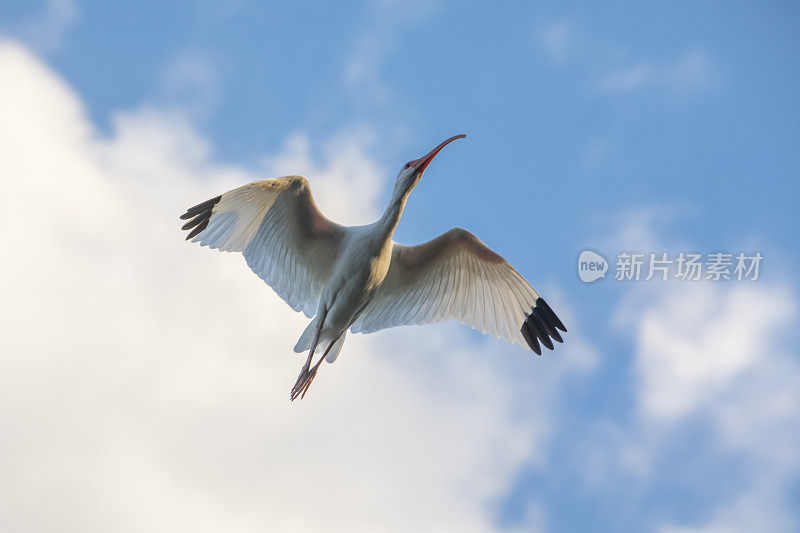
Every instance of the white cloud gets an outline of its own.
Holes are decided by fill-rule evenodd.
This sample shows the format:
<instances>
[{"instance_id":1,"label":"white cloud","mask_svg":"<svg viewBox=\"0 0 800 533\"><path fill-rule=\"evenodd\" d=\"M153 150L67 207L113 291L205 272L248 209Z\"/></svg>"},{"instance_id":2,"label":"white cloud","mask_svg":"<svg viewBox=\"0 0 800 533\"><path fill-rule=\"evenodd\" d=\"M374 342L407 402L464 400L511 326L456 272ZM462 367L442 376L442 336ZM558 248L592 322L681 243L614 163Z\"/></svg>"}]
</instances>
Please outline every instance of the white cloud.
<instances>
[{"instance_id":1,"label":"white cloud","mask_svg":"<svg viewBox=\"0 0 800 533\"><path fill-rule=\"evenodd\" d=\"M728 499L709 511L710 518L697 524L674 524L665 526L664 531L751 531L790 529L793 520L787 498L800 473L800 458L796 451L796 435L800 434L800 367L796 351L787 347L784 335L796 321L798 304L793 288L760 284L718 284L702 282L651 292L649 301L636 300L635 308L623 313L636 338L635 359L637 426L620 452L635 460L628 465L646 479L652 459L692 421L703 420L712 432L711 447L696 449L695 453L711 462L733 457L743 472L743 486Z\"/></svg>"},{"instance_id":2,"label":"white cloud","mask_svg":"<svg viewBox=\"0 0 800 533\"><path fill-rule=\"evenodd\" d=\"M318 202L322 211L341 223L351 225L367 224L377 219L380 214L380 204L384 181L388 176L387 171L369 156L376 144L376 135L370 128L362 127L342 132L325 141L321 148L321 163L317 163L312 152L312 142L302 134L291 134L286 141L282 152L264 162L265 174L273 176L297 173L314 177L314 194L320 198Z\"/></svg>"},{"instance_id":3,"label":"white cloud","mask_svg":"<svg viewBox=\"0 0 800 533\"><path fill-rule=\"evenodd\" d=\"M642 253L664 251L674 248L674 243L665 242L662 231L659 231L664 225L675 218L676 210L662 205L647 205L608 214L604 222L616 228L607 238L601 240L601 246L611 250Z\"/></svg>"},{"instance_id":4,"label":"white cloud","mask_svg":"<svg viewBox=\"0 0 800 533\"><path fill-rule=\"evenodd\" d=\"M589 492L635 501L630 511L641 523L664 532L783 531L796 527L797 518L789 498L800 476L800 456L796 451L796 435L800 434L800 356L791 338L799 307L796 283L768 283L766 277L757 282L636 282L625 285L620 301L612 307L611 323L622 335L629 335L633 350L631 365L631 417L599 419L577 452L583 484ZM653 206L629 210L600 222L612 222L614 230L601 243L605 250L643 252L699 251L695 247L664 231L664 226L678 214L674 209ZM702 494L701 501L691 505L660 497L664 491L684 490L685 495ZM678 504L685 518L677 519L664 513ZM659 495L655 503L642 503L642 495ZM750 241L747 249L760 249L756 242ZM685 519L687 508L694 518Z\"/></svg>"},{"instance_id":5,"label":"white cloud","mask_svg":"<svg viewBox=\"0 0 800 533\"><path fill-rule=\"evenodd\" d=\"M752 374L754 367L765 362L773 363L774 339L793 317L793 302L784 290L740 285L724 290L711 283L699 283L670 290L670 296L657 304L640 312L637 326L636 369L640 377L639 393L644 416L671 419L685 416L717 398L725 389L745 374Z\"/></svg>"},{"instance_id":6,"label":"white cloud","mask_svg":"<svg viewBox=\"0 0 800 533\"><path fill-rule=\"evenodd\" d=\"M40 12L34 16L24 20L13 27L8 27L0 24L0 30L5 33L25 42L40 53L52 53L62 46L66 34L78 20L78 8L73 0L45 0Z\"/></svg>"},{"instance_id":7,"label":"white cloud","mask_svg":"<svg viewBox=\"0 0 800 533\"><path fill-rule=\"evenodd\" d=\"M240 256L216 253L183 242L177 216L184 208L251 179L262 170L219 165L210 158L211 147L180 114L148 108L115 116L111 136L100 136L89 123L80 101L53 72L17 44L1 43L0 52L0 237L4 251L0 267L0 466L1 529L11 531L217 531L334 531L492 531L492 511L522 464L538 461L551 422L555 389L574 364L568 341L559 357L532 359L519 349L490 340L475 345L463 328L447 325L420 330L400 329L370 336L352 335L335 365L325 365L305 401L290 403L287 394L303 360L290 350L306 323L248 271ZM283 152L265 159L263 170L312 171L315 195L324 212L342 219L374 216L382 168L366 155L370 133L358 130L330 139L322 148L320 162L302 134L289 139Z\"/></svg>"},{"instance_id":8,"label":"white cloud","mask_svg":"<svg viewBox=\"0 0 800 533\"><path fill-rule=\"evenodd\" d=\"M550 24L540 31L538 35L541 44L551 60L556 63L561 63L565 62L568 56L570 48L572 36L572 32L570 26L562 22Z\"/></svg>"},{"instance_id":9,"label":"white cloud","mask_svg":"<svg viewBox=\"0 0 800 533\"><path fill-rule=\"evenodd\" d=\"M709 62L705 54L699 51L691 51L678 58L673 63L659 64L648 62L643 62L624 68L612 71L601 77L597 85L598 91L606 93L624 93L647 88L658 88L677 93L691 93L706 88L712 80L712 70Z\"/></svg>"}]
</instances>

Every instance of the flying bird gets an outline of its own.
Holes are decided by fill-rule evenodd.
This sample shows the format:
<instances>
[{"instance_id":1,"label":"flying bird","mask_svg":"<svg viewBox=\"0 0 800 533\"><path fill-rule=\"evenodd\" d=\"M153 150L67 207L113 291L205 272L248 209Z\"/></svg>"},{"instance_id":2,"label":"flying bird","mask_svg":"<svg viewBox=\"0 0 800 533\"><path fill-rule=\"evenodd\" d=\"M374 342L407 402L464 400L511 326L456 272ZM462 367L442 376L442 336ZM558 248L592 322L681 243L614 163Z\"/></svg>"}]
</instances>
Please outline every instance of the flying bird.
<instances>
[{"instance_id":1,"label":"flying bird","mask_svg":"<svg viewBox=\"0 0 800 533\"><path fill-rule=\"evenodd\" d=\"M369 333L400 325L427 324L455 319L491 336L528 347L541 356L540 343L552 351L553 341L564 342L559 331L568 331L550 307L514 267L466 229L455 228L424 244L406 247L391 240L409 196L433 158L450 142L467 136L462 134L449 138L422 157L404 164L397 177L391 198L380 220L366 226L344 227L322 216L312 197L308 180L298 175L255 181L189 208L180 218L188 221L181 229L190 231L186 239L221 251L242 253L249 267L295 310L304 312L311 319L294 348L294 352L309 352L290 394L291 400L304 397L323 360L333 363L342 349L347 331ZM316 364L311 364L317 351L323 351Z\"/></svg>"}]
</instances>

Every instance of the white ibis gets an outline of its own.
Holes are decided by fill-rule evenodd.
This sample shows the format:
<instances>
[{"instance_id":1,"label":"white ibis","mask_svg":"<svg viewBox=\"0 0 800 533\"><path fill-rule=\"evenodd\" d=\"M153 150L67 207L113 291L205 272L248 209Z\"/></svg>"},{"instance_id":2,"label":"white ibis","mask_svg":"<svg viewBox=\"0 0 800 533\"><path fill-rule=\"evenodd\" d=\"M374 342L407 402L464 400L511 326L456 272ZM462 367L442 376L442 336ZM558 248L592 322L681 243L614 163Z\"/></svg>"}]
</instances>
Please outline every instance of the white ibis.
<instances>
[{"instance_id":1,"label":"white ibis","mask_svg":"<svg viewBox=\"0 0 800 533\"><path fill-rule=\"evenodd\" d=\"M309 353L290 395L291 400L305 395L322 361L335 362L348 331L369 333L399 325L426 324L455 319L486 334L528 347L541 356L540 342L552 351L552 339L563 343L559 330L566 332L566 328L544 300L511 264L466 230L457 227L424 244L406 247L391 240L409 195L430 162L445 145L466 135L457 135L446 140L423 157L406 163L398 174L389 205L378 221L365 226L345 227L328 220L319 211L312 198L308 181L299 175L257 181L225 193L188 209L180 218L189 221L181 229L191 230L186 239L222 251L242 253L249 267L295 310L304 312L311 320L293 350ZM317 362L311 366L317 348L325 349Z\"/></svg>"}]
</instances>

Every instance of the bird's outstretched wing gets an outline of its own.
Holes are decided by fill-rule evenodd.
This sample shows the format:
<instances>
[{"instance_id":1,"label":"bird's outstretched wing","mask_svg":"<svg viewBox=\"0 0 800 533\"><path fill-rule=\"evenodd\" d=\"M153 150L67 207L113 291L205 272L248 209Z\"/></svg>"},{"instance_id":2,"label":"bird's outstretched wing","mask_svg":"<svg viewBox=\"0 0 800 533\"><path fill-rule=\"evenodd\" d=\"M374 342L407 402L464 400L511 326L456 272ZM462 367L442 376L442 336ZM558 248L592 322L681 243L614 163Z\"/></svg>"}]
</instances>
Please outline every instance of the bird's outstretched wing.
<instances>
[{"instance_id":1,"label":"bird's outstretched wing","mask_svg":"<svg viewBox=\"0 0 800 533\"><path fill-rule=\"evenodd\" d=\"M295 310L304 312L310 317L316 313L319 297L328 278L344 234L344 228L324 217L314 203L307 180L299 175L261 180L230 191L188 209L180 218L188 221L181 229L190 230L187 240L227 252L242 252L250 268L269 285Z\"/></svg>"},{"instance_id":2,"label":"bird's outstretched wing","mask_svg":"<svg viewBox=\"0 0 800 533\"><path fill-rule=\"evenodd\" d=\"M470 232L460 228L455 228L424 244L408 247L394 243L389 271L385 279L352 327L352 331L368 333L399 325L425 324L455 319L480 331L522 346L528 345L536 354L541 354L540 341L548 348L553 349L552 339L563 343L559 330L566 332L564 325L540 296L509 262L494 252Z\"/></svg>"}]
</instances>

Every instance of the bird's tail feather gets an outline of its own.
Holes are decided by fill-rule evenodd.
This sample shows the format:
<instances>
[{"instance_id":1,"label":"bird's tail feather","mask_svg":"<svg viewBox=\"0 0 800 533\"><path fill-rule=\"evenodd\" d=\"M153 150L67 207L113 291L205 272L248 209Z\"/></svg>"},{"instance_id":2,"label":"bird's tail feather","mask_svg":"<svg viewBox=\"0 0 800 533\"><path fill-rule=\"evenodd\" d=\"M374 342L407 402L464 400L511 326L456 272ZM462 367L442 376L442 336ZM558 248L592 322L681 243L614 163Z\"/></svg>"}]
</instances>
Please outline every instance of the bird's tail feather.
<instances>
[{"instance_id":1,"label":"bird's tail feather","mask_svg":"<svg viewBox=\"0 0 800 533\"><path fill-rule=\"evenodd\" d=\"M316 316L305 329L301 335L294 348L295 352L299 353L307 351L311 349L312 344L317 327L317 323L319 315Z\"/></svg>"},{"instance_id":2,"label":"bird's tail feather","mask_svg":"<svg viewBox=\"0 0 800 533\"><path fill-rule=\"evenodd\" d=\"M294 348L294 352L301 353L310 350L313 342L317 327L317 323L318 317L310 322L301 335ZM335 361L343 345L346 334L346 330L335 342L329 351L326 357L327 362L332 363ZM318 343L315 352L326 348L333 339L329 338L323 333L318 340Z\"/></svg>"},{"instance_id":3,"label":"bird's tail feather","mask_svg":"<svg viewBox=\"0 0 800 533\"><path fill-rule=\"evenodd\" d=\"M326 357L326 361L329 363L333 363L337 358L342 347L346 336L347 330L340 335L340 336L335 342L329 351Z\"/></svg>"}]
</instances>

